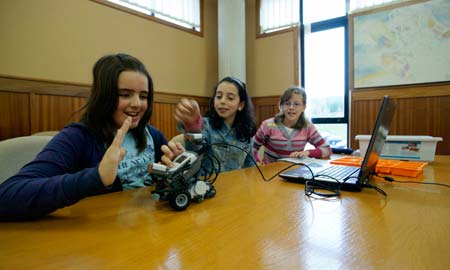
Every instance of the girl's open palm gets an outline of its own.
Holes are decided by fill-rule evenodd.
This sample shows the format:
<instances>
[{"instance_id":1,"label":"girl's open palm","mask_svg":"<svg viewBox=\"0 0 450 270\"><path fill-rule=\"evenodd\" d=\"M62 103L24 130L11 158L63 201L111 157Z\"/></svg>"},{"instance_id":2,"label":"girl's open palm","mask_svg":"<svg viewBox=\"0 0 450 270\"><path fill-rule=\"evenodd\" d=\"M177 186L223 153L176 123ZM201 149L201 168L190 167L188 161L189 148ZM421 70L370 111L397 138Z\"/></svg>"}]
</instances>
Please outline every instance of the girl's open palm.
<instances>
[{"instance_id":1,"label":"girl's open palm","mask_svg":"<svg viewBox=\"0 0 450 270\"><path fill-rule=\"evenodd\" d=\"M119 163L126 154L126 150L122 146L125 136L128 131L131 124L131 119L129 116L124 122L121 127L117 132L111 145L109 146L100 162L98 170L101 179L104 185L107 186L112 185L117 175L118 167Z\"/></svg>"}]
</instances>

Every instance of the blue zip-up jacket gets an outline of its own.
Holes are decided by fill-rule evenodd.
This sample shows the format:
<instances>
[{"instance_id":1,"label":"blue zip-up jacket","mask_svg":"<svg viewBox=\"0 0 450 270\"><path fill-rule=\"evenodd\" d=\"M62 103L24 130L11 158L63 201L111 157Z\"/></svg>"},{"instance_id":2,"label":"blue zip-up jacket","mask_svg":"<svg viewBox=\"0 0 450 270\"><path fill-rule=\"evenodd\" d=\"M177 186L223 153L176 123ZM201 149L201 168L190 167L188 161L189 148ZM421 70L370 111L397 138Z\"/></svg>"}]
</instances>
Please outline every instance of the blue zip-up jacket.
<instances>
[{"instance_id":1,"label":"blue zip-up jacket","mask_svg":"<svg viewBox=\"0 0 450 270\"><path fill-rule=\"evenodd\" d=\"M66 127L53 138L36 157L33 161L24 166L17 174L11 177L0 185L0 220L23 220L41 217L63 207L71 205L86 197L99 194L113 192L122 190L122 185L120 179L116 178L112 186L105 187L100 178L98 171L99 164L106 150L103 142L99 142L88 128L81 123L75 123ZM168 143L163 134L149 124L147 127L153 139L155 148L155 162L160 161L163 154L160 147Z\"/></svg>"}]
</instances>

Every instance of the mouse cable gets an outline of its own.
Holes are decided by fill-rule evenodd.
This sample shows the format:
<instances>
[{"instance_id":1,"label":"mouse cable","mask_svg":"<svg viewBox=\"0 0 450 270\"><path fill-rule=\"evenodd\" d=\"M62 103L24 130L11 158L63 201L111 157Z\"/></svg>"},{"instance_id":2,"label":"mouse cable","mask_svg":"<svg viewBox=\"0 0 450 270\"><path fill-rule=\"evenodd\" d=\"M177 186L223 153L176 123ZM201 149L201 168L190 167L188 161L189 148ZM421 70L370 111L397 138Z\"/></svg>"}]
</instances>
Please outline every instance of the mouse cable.
<instances>
[{"instance_id":1,"label":"mouse cable","mask_svg":"<svg viewBox=\"0 0 450 270\"><path fill-rule=\"evenodd\" d=\"M432 185L436 185L445 187L450 188L450 185L436 182L425 182L406 180L407 181L399 180L395 180L394 178L387 176L381 176L376 173L373 174L381 178L382 178L386 181L390 182L403 183L410 183L419 184Z\"/></svg>"},{"instance_id":2,"label":"mouse cable","mask_svg":"<svg viewBox=\"0 0 450 270\"><path fill-rule=\"evenodd\" d=\"M386 197L388 196L386 192L382 189L379 187L378 186L367 183L362 185L362 186L366 188L372 188L376 190L378 192Z\"/></svg>"},{"instance_id":3,"label":"mouse cable","mask_svg":"<svg viewBox=\"0 0 450 270\"><path fill-rule=\"evenodd\" d=\"M276 177L281 173L295 166L303 165L308 169L312 176L312 179L305 181L305 194L308 196L315 195L326 198L336 197L340 197L341 193L340 192L341 185L351 178L345 179L342 183L335 179L329 176L327 176L339 183L338 188L334 188L328 185L314 181L314 173L310 167L306 164L302 163L296 163L292 164L281 170L271 177L267 179L262 172L254 158L252 153L248 153L245 149L237 146L223 143L210 144L222 147L228 147L230 146L238 149L250 156L251 160L256 166L264 181L269 182ZM329 191L327 192L320 192L315 190L318 189Z\"/></svg>"},{"instance_id":4,"label":"mouse cable","mask_svg":"<svg viewBox=\"0 0 450 270\"><path fill-rule=\"evenodd\" d=\"M333 197L340 197L341 193L340 191L341 187L345 182L354 177L350 177L341 182L331 176L327 176L339 183L338 187L336 188L314 181L314 174L311 168L307 164L301 163L294 163L279 171L270 178L266 178L258 165L256 161L253 157L253 154L248 152L244 149L240 147L234 145L223 143L215 143L211 144L204 142L209 146L230 147L234 147L247 154L255 165L264 181L268 182L275 178L281 173L295 166L303 165L309 170L312 176L312 179L305 181L305 193L307 196L316 195L322 197L328 198ZM369 184L363 185L369 188L373 188L377 191L387 197L387 194L380 188ZM315 189L320 189L325 190L331 193L319 192Z\"/></svg>"},{"instance_id":5,"label":"mouse cable","mask_svg":"<svg viewBox=\"0 0 450 270\"><path fill-rule=\"evenodd\" d=\"M279 171L269 178L266 178L258 165L256 161L253 157L253 153L248 152L244 149L240 147L234 145L223 143L212 143L214 144L210 144L210 146L229 147L230 146L236 148L250 156L251 161L254 163L264 181L268 182L275 178L276 177L281 173L295 166L302 165L304 166L310 171L311 175L315 175L314 174L311 168L306 164L302 163L292 164L286 167Z\"/></svg>"},{"instance_id":6,"label":"mouse cable","mask_svg":"<svg viewBox=\"0 0 450 270\"><path fill-rule=\"evenodd\" d=\"M324 184L320 182L315 181L313 176L313 178L311 179L306 181L305 184L305 195L309 197L313 195L326 198L337 197L341 197L340 186L337 188L333 188L332 186ZM316 190L318 189L320 190L324 190L327 192L321 192Z\"/></svg>"},{"instance_id":7,"label":"mouse cable","mask_svg":"<svg viewBox=\"0 0 450 270\"><path fill-rule=\"evenodd\" d=\"M208 144L208 146L213 146L213 145L221 147L234 147L247 154L255 165L264 181L268 182L272 180L276 177L281 173L293 167L302 165L306 167L309 171L311 173L312 179L305 181L305 195L309 196L314 195L321 197L327 198L336 197L340 197L341 193L340 191L341 187L350 177L342 182L339 181L330 176L326 176L334 180L339 184L337 188L333 188L332 186L328 185L318 182L314 181L314 173L310 167L306 164L302 163L295 163L288 166L279 171L269 178L266 178L260 168L256 161L253 157L253 154L248 152L244 149L240 147L234 145L223 143L216 143L212 144ZM321 190L325 190L327 192L321 192L317 191L317 189Z\"/></svg>"},{"instance_id":8,"label":"mouse cable","mask_svg":"<svg viewBox=\"0 0 450 270\"><path fill-rule=\"evenodd\" d=\"M323 174L314 175L317 177L317 176L326 177L336 181L335 185L331 184L327 184L320 182L314 181L315 179L314 178L305 182L305 193L307 196L316 195L322 197L328 198L333 197L340 197L341 195L341 191L342 185L343 185L349 180L353 178L359 179L357 178L359 177L352 176L345 178L342 182L335 178L329 175ZM320 189L329 191L325 193L316 191L315 189Z\"/></svg>"}]
</instances>

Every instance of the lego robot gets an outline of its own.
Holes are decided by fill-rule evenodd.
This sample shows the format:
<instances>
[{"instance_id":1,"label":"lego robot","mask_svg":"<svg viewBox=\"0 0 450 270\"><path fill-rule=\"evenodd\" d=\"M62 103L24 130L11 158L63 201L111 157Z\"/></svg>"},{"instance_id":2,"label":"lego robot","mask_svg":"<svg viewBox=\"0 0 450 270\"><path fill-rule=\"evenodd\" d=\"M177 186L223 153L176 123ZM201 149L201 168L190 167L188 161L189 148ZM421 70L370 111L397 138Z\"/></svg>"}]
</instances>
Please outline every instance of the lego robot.
<instances>
[{"instance_id":1,"label":"lego robot","mask_svg":"<svg viewBox=\"0 0 450 270\"><path fill-rule=\"evenodd\" d=\"M207 155L206 146L202 146L198 152L186 151L177 156L173 161L174 166L170 168L164 165L155 163L149 165L149 171L155 180L155 188L152 192L152 198L157 201L168 201L173 209L178 211L185 210L189 205L192 200L198 202L208 198L214 197L216 192L211 182L201 175L202 163ZM198 141L201 140L201 134L197 134L193 137Z\"/></svg>"}]
</instances>

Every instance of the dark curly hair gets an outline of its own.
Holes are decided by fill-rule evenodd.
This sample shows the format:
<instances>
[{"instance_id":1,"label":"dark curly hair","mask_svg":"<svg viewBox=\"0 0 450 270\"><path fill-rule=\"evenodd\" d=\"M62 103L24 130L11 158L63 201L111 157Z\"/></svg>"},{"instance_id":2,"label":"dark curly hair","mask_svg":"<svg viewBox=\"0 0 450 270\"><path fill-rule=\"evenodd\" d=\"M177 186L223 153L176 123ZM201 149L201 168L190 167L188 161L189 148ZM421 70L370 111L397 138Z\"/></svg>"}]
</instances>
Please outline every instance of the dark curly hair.
<instances>
[{"instance_id":1,"label":"dark curly hair","mask_svg":"<svg viewBox=\"0 0 450 270\"><path fill-rule=\"evenodd\" d=\"M141 151L145 149L147 143L146 139L145 128L151 117L153 105L153 82L151 77L143 63L136 58L130 55L121 53L103 56L96 62L93 68L93 81L90 96L84 108L86 109L80 120L95 134L99 140L109 145L112 143L117 126L113 119L113 114L117 109L119 97L118 92L118 79L120 74L124 71L135 71L141 73L147 77L148 83L148 94L147 99L148 107L139 123L137 127L129 131L132 133L137 143L137 148Z\"/></svg>"},{"instance_id":2,"label":"dark curly hair","mask_svg":"<svg viewBox=\"0 0 450 270\"><path fill-rule=\"evenodd\" d=\"M285 90L283 94L281 96L279 102L279 108L280 112L279 113L275 115L275 123L280 124L282 124L285 117L282 108L283 103L289 101L292 95L296 94L301 96L303 100L303 104L306 105L307 101L306 93L304 89L304 88L297 86L292 86ZM301 129L307 126L309 122L308 121L305 116L305 114L303 111L301 115L299 118L296 123L293 127L295 129Z\"/></svg>"},{"instance_id":3,"label":"dark curly hair","mask_svg":"<svg viewBox=\"0 0 450 270\"><path fill-rule=\"evenodd\" d=\"M214 88L213 93L214 93L209 102L209 108L205 115L211 119L212 125L215 129L221 128L224 123L224 119L219 116L216 111L214 107L214 101L216 94L217 89L220 84L224 82L228 82L234 84L238 90L240 102L244 102L244 106L242 110L236 112L236 116L234 120L233 126L236 131L236 137L241 141L245 141L250 142L250 139L255 135L256 131L256 124L254 110L253 105L249 96L247 92L246 84L240 80L234 77L225 77L217 83L217 84Z\"/></svg>"}]
</instances>

